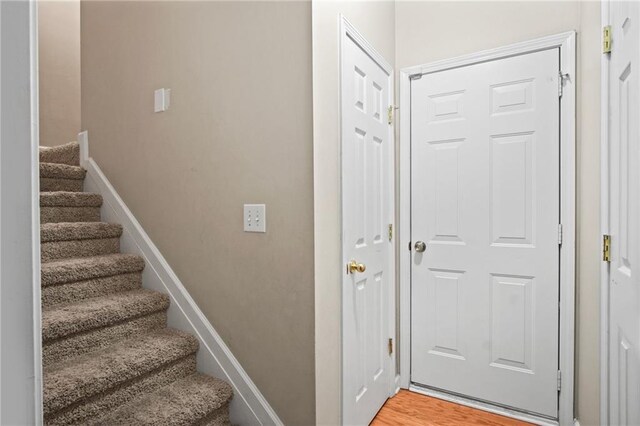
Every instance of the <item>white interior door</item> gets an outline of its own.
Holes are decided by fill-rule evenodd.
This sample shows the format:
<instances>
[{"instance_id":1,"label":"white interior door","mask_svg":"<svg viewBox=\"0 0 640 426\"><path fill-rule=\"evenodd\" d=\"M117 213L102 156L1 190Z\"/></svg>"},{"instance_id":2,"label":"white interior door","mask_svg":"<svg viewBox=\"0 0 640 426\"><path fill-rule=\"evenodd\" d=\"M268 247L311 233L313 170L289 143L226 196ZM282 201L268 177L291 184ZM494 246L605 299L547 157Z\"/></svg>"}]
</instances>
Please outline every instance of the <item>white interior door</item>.
<instances>
[{"instance_id":1,"label":"white interior door","mask_svg":"<svg viewBox=\"0 0 640 426\"><path fill-rule=\"evenodd\" d=\"M386 69L349 36L344 35L342 42L341 78L342 158L343 240L343 318L343 423L349 425L365 425L370 422L389 396L390 382L389 370L391 357L388 350L389 326L389 293L394 281L391 265L393 252L388 230L391 219L392 203L391 168L393 156L392 129L387 117L387 109L390 104L391 81L390 68ZM346 265L355 262L351 271Z\"/></svg>"},{"instance_id":2,"label":"white interior door","mask_svg":"<svg viewBox=\"0 0 640 426\"><path fill-rule=\"evenodd\" d=\"M558 417L559 241L560 200L559 121L559 49L555 48L423 75L420 79L411 81L411 238L412 242L411 327L411 381L432 388L553 418Z\"/></svg>"},{"instance_id":3,"label":"white interior door","mask_svg":"<svg viewBox=\"0 0 640 426\"><path fill-rule=\"evenodd\" d=\"M609 321L609 425L640 425L640 283L638 267L639 263L640 215L639 204L640 192L639 89L638 73L640 45L640 15L638 2L610 2L610 21L612 29L613 46L610 58L609 81L610 96L609 103L609 139L610 143L609 186L610 201L609 210L611 242Z\"/></svg>"}]
</instances>

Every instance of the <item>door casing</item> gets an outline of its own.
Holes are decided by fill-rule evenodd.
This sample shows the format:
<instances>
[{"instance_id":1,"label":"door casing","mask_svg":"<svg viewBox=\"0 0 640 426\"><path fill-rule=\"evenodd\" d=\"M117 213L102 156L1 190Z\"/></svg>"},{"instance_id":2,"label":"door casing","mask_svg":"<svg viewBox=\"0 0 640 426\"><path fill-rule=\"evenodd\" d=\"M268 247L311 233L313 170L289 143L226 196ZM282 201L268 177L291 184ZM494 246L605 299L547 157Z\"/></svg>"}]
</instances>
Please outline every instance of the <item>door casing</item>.
<instances>
[{"instance_id":1,"label":"door casing","mask_svg":"<svg viewBox=\"0 0 640 426\"><path fill-rule=\"evenodd\" d=\"M388 75L389 85L390 103L394 98L394 69L357 30L343 15L339 15L340 41L340 67L342 67L345 44L351 40L373 59ZM397 239L395 212L395 151L393 148L387 162L392 175L387 190L391 201L389 205L389 218L393 231L388 270L390 278L387 295L389 301L396 301L396 275L395 250ZM388 395L393 396L399 389L396 371L396 321L397 317L396 310L396 303L388 303L388 336L393 339L393 356L389 357L387 369L389 375L388 380L389 385ZM341 346L340 350L341 358L341 376L340 417L344 423L344 410L345 398L344 389L346 377L343 364L345 348L343 326L344 310L344 283L341 279L340 284L343 288L341 292ZM341 179L340 188L341 210L344 203L345 192L342 186L342 174L344 170L342 159L342 147L345 142L341 137L340 141L341 151L340 157ZM392 123L389 127L389 139L393 144L395 140L395 127ZM344 249L343 235L341 232L341 242L340 263L343 267ZM340 98L340 129L342 129L342 88ZM342 73L340 73L340 87L343 87ZM341 229L343 229L342 217L343 213L341 211Z\"/></svg>"},{"instance_id":2,"label":"door casing","mask_svg":"<svg viewBox=\"0 0 640 426\"><path fill-rule=\"evenodd\" d=\"M411 169L410 109L411 75L425 74L548 49L560 48L560 71L568 77L563 79L562 96L560 100L560 156L561 176L560 198L562 232L562 245L560 251L560 324L559 328L560 344L559 366L561 373L562 390L559 396L558 422L562 425L572 425L574 421L574 388L575 308L575 170L575 152L576 144L575 127L576 67L576 33L572 31L430 63L400 70L400 195L400 211L398 223L400 254L399 271L400 319L400 387L421 391L410 384L411 349L410 310L411 302L411 208ZM454 398L456 402L514 417L548 424L548 420L522 414L463 398Z\"/></svg>"}]
</instances>

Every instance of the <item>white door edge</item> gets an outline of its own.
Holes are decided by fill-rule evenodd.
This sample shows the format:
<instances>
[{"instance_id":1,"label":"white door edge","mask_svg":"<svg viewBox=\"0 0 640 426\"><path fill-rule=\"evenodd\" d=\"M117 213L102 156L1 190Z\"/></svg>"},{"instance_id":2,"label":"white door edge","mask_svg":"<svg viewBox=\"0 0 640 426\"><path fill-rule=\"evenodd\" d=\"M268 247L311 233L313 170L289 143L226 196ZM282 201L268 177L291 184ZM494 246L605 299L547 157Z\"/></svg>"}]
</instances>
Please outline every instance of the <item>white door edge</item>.
<instances>
[{"instance_id":1,"label":"white door edge","mask_svg":"<svg viewBox=\"0 0 640 426\"><path fill-rule=\"evenodd\" d=\"M600 202L600 220L601 236L609 233L609 123L609 55L603 54L601 60L601 117L600 121L601 129L600 164L601 169ZM609 376L608 372L609 358L609 284L609 264L601 261L600 288L600 424L604 426L608 425L609 413ZM609 24L609 0L601 0L601 23L602 27Z\"/></svg>"},{"instance_id":2,"label":"white door edge","mask_svg":"<svg viewBox=\"0 0 640 426\"><path fill-rule=\"evenodd\" d=\"M383 69L388 76L389 82L390 103L395 102L394 81L394 69L384 58L347 19L344 15L340 14L338 18L340 31L340 63L342 67L345 43L350 39L357 45ZM395 214L395 150L392 148L389 160L389 168L392 172L388 190L389 196L392 201L389 205L389 216L393 231L392 242L392 250L389 261L389 275L392 279L389 286L388 300L395 301L396 297L396 290L395 273L396 269L395 260L395 248L397 240L397 230ZM388 321L389 335L393 340L393 356L389 357L388 363L388 395L393 397L400 389L399 378L396 373L396 364L395 360L397 352L396 320L397 316L396 303L388 303ZM340 416L344 421L344 392L345 374L343 366L344 355L343 328L343 323L341 319L341 362L340 366L341 376ZM342 177L343 169L341 148L340 160L341 174L340 200L342 209L343 198L342 187ZM343 232L341 232L341 242L340 263L343 267L344 249ZM389 137L391 141L395 141L395 125L391 124L389 128ZM342 111L340 111L340 124L338 128L342 129ZM341 109L342 101L342 88L338 107ZM341 303L341 317L344 317L344 307ZM340 87L343 88L342 74L340 72ZM341 302L344 296L341 289ZM340 145L344 143L341 136ZM342 280L340 284L344 288ZM341 222L341 231L343 226Z\"/></svg>"},{"instance_id":3,"label":"white door edge","mask_svg":"<svg viewBox=\"0 0 640 426\"><path fill-rule=\"evenodd\" d=\"M576 137L575 133L576 61L576 35L575 30L444 60L406 68L400 70L400 212L398 220L398 229L400 252L399 272L400 282L400 387L410 389L411 348L410 307L411 261L409 247L411 236L410 197L411 165L410 146L410 79L412 75L431 73L502 58L556 48L560 48L560 67L563 74L570 74L564 83L560 107L561 115L560 127L561 161L561 220L563 227L563 241L560 252L560 358L559 363L562 374L562 390L559 397L559 425L573 425L574 419L575 284L575 196L575 159Z\"/></svg>"}]
</instances>

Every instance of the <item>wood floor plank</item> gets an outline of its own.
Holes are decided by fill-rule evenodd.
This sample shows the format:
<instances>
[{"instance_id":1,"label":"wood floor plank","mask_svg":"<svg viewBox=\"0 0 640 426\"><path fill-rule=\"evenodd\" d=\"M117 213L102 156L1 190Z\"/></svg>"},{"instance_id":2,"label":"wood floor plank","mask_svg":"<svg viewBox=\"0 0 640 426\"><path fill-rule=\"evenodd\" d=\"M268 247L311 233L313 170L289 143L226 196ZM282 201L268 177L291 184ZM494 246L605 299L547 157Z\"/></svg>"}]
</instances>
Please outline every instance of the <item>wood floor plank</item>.
<instances>
[{"instance_id":1,"label":"wood floor plank","mask_svg":"<svg viewBox=\"0 0 640 426\"><path fill-rule=\"evenodd\" d=\"M412 392L402 389L396 396L388 400L371 423L372 426L458 426L463 425L494 426L521 426L530 425L530 423L517 420L480 410Z\"/></svg>"}]
</instances>

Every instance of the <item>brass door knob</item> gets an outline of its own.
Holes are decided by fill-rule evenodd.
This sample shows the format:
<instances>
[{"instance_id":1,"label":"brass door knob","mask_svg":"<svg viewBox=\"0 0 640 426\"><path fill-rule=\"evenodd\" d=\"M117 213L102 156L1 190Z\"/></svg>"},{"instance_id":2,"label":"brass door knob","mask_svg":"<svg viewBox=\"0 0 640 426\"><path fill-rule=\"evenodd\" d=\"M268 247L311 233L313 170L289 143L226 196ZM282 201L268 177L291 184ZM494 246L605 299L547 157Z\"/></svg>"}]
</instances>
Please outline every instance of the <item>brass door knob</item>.
<instances>
[{"instance_id":1,"label":"brass door knob","mask_svg":"<svg viewBox=\"0 0 640 426\"><path fill-rule=\"evenodd\" d=\"M365 264L359 263L358 263L354 260L353 260L347 264L347 272L351 274L353 274L357 272L361 273L365 272L366 268Z\"/></svg>"},{"instance_id":2,"label":"brass door knob","mask_svg":"<svg viewBox=\"0 0 640 426\"><path fill-rule=\"evenodd\" d=\"M414 246L416 251L420 253L425 251L426 249L426 245L425 243L421 241L417 241Z\"/></svg>"}]
</instances>

